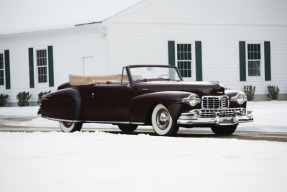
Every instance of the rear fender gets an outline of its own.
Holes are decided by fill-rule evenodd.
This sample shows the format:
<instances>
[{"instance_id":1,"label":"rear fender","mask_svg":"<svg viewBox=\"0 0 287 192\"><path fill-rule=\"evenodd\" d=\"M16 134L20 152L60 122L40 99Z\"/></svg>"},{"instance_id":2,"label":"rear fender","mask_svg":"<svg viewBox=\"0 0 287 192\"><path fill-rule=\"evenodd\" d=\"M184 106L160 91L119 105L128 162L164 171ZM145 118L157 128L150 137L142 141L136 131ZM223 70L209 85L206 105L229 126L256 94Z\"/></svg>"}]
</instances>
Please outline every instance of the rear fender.
<instances>
[{"instance_id":1,"label":"rear fender","mask_svg":"<svg viewBox=\"0 0 287 192\"><path fill-rule=\"evenodd\" d=\"M80 121L81 119L82 109L81 98L79 93L76 89L68 88L66 89L58 90L58 91L45 95L41 101L41 107L40 112L43 117L48 117L46 118L65 120Z\"/></svg>"}]
</instances>

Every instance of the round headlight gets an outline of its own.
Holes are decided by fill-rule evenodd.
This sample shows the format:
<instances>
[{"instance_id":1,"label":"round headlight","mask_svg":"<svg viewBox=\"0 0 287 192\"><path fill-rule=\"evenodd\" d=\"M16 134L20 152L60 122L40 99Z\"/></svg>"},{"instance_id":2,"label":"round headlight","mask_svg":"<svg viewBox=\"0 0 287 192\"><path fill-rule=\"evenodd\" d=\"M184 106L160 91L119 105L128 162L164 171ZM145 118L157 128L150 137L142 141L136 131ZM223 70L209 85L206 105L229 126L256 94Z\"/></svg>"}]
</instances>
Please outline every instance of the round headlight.
<instances>
[{"instance_id":1,"label":"round headlight","mask_svg":"<svg viewBox=\"0 0 287 192\"><path fill-rule=\"evenodd\" d=\"M197 103L197 98L193 95L192 96L191 95L189 99L189 103L191 106L195 106Z\"/></svg>"},{"instance_id":2,"label":"round headlight","mask_svg":"<svg viewBox=\"0 0 287 192\"><path fill-rule=\"evenodd\" d=\"M184 98L183 97L182 102L189 104L190 106L194 106L198 103L200 103L200 99L198 98L197 97L195 94L192 94L186 98Z\"/></svg>"},{"instance_id":3,"label":"round headlight","mask_svg":"<svg viewBox=\"0 0 287 192\"><path fill-rule=\"evenodd\" d=\"M237 98L237 103L241 105L242 104L245 102L244 97L242 94L239 94Z\"/></svg>"},{"instance_id":4,"label":"round headlight","mask_svg":"<svg viewBox=\"0 0 287 192\"><path fill-rule=\"evenodd\" d=\"M232 101L236 101L239 105L242 105L246 100L247 102L247 98L245 94L243 93L238 93L236 96L231 98Z\"/></svg>"}]
</instances>

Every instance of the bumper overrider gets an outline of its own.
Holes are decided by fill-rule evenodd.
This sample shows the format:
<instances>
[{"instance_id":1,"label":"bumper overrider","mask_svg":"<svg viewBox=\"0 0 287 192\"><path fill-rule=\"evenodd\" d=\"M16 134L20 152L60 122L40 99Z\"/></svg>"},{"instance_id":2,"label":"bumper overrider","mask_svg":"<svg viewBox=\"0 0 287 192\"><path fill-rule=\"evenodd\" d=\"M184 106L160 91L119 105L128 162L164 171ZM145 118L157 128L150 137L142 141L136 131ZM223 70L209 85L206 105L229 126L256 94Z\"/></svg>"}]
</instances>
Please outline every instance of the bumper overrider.
<instances>
[{"instance_id":1,"label":"bumper overrider","mask_svg":"<svg viewBox=\"0 0 287 192\"><path fill-rule=\"evenodd\" d=\"M182 113L178 120L177 121L178 124L183 125L188 125L192 126L201 125L236 125L240 123L248 122L252 122L253 120L253 111L249 110L246 111L245 108L229 108L225 109L209 109L211 110L205 109L195 109L190 111L186 113Z\"/></svg>"}]
</instances>

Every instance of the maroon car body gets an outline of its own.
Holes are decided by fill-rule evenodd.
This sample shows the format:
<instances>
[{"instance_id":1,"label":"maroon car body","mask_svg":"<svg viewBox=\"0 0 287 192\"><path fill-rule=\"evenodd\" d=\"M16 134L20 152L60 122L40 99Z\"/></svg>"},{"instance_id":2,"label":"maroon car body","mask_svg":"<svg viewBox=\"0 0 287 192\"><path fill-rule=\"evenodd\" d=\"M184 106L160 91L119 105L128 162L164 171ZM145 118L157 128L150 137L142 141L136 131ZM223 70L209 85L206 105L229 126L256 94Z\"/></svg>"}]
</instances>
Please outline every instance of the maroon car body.
<instances>
[{"instance_id":1,"label":"maroon car body","mask_svg":"<svg viewBox=\"0 0 287 192\"><path fill-rule=\"evenodd\" d=\"M116 124L123 131L132 131L136 129L138 125L152 125L158 135L174 135L177 131L179 127L211 127L216 134L233 134L239 122L248 122L253 120L252 112L246 110L246 97L244 93L237 91L225 91L225 88L217 82L184 82L177 68L169 65L132 65L124 67L122 73L117 81L111 80L79 84L67 83L60 85L57 91L46 95L42 97L41 104L38 114L45 118L59 121L61 129L66 132L80 131L83 123L94 122ZM156 78L145 78L149 76L160 74L162 69L163 73ZM99 77L91 76L91 79Z\"/></svg>"}]
</instances>

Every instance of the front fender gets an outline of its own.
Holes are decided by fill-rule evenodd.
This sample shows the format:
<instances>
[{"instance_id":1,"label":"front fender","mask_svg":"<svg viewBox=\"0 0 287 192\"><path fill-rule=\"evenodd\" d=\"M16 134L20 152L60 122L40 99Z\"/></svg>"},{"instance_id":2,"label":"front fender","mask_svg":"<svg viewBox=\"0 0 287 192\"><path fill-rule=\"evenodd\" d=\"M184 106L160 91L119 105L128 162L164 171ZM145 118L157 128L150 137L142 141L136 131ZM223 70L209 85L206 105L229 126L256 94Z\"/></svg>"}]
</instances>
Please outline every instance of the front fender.
<instances>
[{"instance_id":1,"label":"front fender","mask_svg":"<svg viewBox=\"0 0 287 192\"><path fill-rule=\"evenodd\" d=\"M238 108L242 107L246 108L247 106L247 101L245 102L241 105L240 106L237 102L231 101L230 102L230 106L228 107L233 108ZM239 93L243 93L241 91L231 90L226 90L225 93L229 98L230 101L230 98L235 96Z\"/></svg>"},{"instance_id":2,"label":"front fender","mask_svg":"<svg viewBox=\"0 0 287 192\"><path fill-rule=\"evenodd\" d=\"M149 93L137 96L132 99L130 108L131 116L131 122L144 122L148 124L149 124L150 116L154 107L158 104L161 104L165 106L168 110L173 119L176 120L180 115L183 111L188 111L192 109L189 105L182 102L182 99L187 97L191 94L189 92L179 91L161 91L163 92L159 92ZM195 106L195 107L192 108L197 108L199 106Z\"/></svg>"},{"instance_id":3,"label":"front fender","mask_svg":"<svg viewBox=\"0 0 287 192\"><path fill-rule=\"evenodd\" d=\"M54 119L67 120L74 120L78 121L81 120L82 109L81 102L81 98L79 92L76 90L71 88L67 88L67 89L58 90L58 91L45 95L44 99L41 100L41 107L40 112L43 117Z\"/></svg>"}]
</instances>

